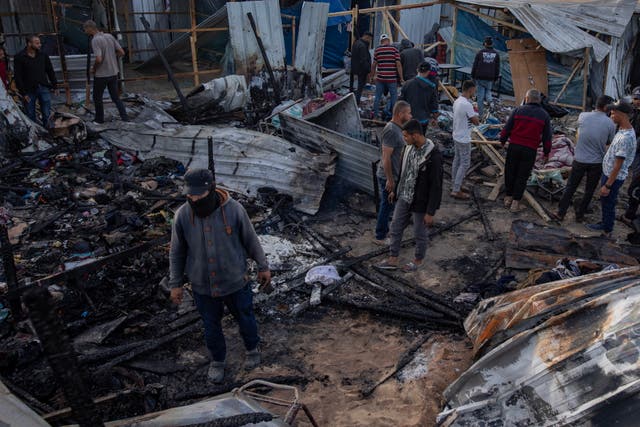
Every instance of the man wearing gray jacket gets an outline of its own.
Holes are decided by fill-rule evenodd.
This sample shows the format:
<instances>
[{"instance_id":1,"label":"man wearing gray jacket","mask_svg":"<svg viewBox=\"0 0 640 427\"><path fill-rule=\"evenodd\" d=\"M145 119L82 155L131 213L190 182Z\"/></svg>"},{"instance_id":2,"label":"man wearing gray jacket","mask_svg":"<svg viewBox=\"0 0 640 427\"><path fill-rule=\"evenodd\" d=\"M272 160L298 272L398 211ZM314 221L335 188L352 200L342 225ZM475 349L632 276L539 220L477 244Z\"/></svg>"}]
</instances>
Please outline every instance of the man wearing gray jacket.
<instances>
[{"instance_id":1,"label":"man wearing gray jacket","mask_svg":"<svg viewBox=\"0 0 640 427\"><path fill-rule=\"evenodd\" d=\"M228 192L216 188L212 173L206 169L191 169L184 176L187 202L180 207L175 215L172 230L170 257L170 281L172 302L178 304L182 301L184 276L191 282L195 304L203 320L205 341L212 358L208 371L208 378L217 384L223 381L226 355L226 346L221 324L225 304L237 322L247 351L244 369L251 370L260 364L259 341L257 324L253 310L252 290L247 272L247 256L258 263L258 282L263 286L267 286L271 279L268 263L255 231L247 213L240 203L232 199Z\"/></svg>"}]
</instances>

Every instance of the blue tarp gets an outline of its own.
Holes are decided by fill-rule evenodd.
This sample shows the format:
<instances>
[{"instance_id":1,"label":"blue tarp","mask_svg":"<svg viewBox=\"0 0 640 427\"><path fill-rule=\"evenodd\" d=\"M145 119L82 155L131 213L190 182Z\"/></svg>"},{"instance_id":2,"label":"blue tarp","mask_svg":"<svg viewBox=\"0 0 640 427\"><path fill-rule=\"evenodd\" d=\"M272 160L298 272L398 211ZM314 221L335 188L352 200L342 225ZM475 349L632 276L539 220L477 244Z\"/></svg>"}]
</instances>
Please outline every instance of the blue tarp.
<instances>
[{"instance_id":1,"label":"blue tarp","mask_svg":"<svg viewBox=\"0 0 640 427\"><path fill-rule=\"evenodd\" d=\"M502 77L501 92L513 94L513 86L506 44L507 38L496 31L477 16L463 11L458 11L456 45L454 63L470 67L472 66L476 53L482 48L482 43L485 37L492 36L494 43L494 48L499 52L501 60L501 73ZM562 88L572 70L558 63L552 55L547 53L547 66L548 70L562 75L562 77L548 75L549 91L548 98L553 101ZM574 78L558 102L575 105L582 105L583 82L581 70ZM451 26L440 30L441 37L451 46L452 31ZM531 35L523 35L522 38L531 38Z\"/></svg>"},{"instance_id":2,"label":"blue tarp","mask_svg":"<svg viewBox=\"0 0 640 427\"><path fill-rule=\"evenodd\" d=\"M341 68L344 66L343 59L344 54L348 47L350 34L347 30L347 25L351 20L351 16L341 16L337 17L330 17L328 20L324 46L323 67L328 68ZM296 40L302 7L302 0L293 6L288 8L281 9L282 15L296 16ZM290 28L284 28L284 37L286 53L286 60L287 64L292 64L292 32ZM348 10L340 0L326 0L325 3L329 3L329 13ZM291 19L283 17L283 24L287 25L291 25Z\"/></svg>"}]
</instances>

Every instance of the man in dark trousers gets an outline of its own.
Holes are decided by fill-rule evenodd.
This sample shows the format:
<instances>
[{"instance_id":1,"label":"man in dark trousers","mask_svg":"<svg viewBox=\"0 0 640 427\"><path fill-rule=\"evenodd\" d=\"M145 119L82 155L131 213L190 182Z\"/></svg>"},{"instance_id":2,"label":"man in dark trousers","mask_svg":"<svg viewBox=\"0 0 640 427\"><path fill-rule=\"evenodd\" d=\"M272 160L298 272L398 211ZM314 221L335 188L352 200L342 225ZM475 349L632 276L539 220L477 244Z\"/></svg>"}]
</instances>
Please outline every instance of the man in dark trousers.
<instances>
[{"instance_id":1,"label":"man in dark trousers","mask_svg":"<svg viewBox=\"0 0 640 427\"><path fill-rule=\"evenodd\" d=\"M500 76L500 58L498 52L493 47L493 41L491 37L486 37L483 44L485 47L476 54L472 68L471 75L476 82L477 90L477 101L479 114L482 118L484 111L484 101L492 103L492 90L494 81Z\"/></svg>"},{"instance_id":2,"label":"man in dark trousers","mask_svg":"<svg viewBox=\"0 0 640 427\"><path fill-rule=\"evenodd\" d=\"M410 105L404 101L399 101L394 105L392 120L383 128L381 140L381 158L377 172L377 178L380 194L380 204L378 212L375 234L374 243L378 245L383 246L388 244L386 238L389 231L389 221L394 209L394 203L390 201L389 197L396 185L399 175L402 151L405 145L402 128L412 117Z\"/></svg>"},{"instance_id":3,"label":"man in dark trousers","mask_svg":"<svg viewBox=\"0 0 640 427\"><path fill-rule=\"evenodd\" d=\"M436 118L439 111L437 86L433 81L428 78L431 68L429 62L423 61L418 67L419 74L415 77L409 80L403 85L400 98L410 104L412 117L418 120L425 130L430 120Z\"/></svg>"},{"instance_id":4,"label":"man in dark trousers","mask_svg":"<svg viewBox=\"0 0 640 427\"><path fill-rule=\"evenodd\" d=\"M357 88L355 92L356 101L359 105L364 87L367 82L367 78L371 71L371 55L369 49L369 47L373 39L373 34L368 31L353 44L351 54L351 65L350 90L353 91L353 80L355 75L357 78Z\"/></svg>"},{"instance_id":5,"label":"man in dark trousers","mask_svg":"<svg viewBox=\"0 0 640 427\"><path fill-rule=\"evenodd\" d=\"M578 122L578 133L571 173L556 214L559 220L563 220L572 201L573 196L585 175L586 177L585 192L580 204L576 206L575 211L576 221L582 222L602 175L602 161L609 145L612 141L617 129L608 115L607 107L613 100L610 96L603 95L596 100L596 111L579 113Z\"/></svg>"},{"instance_id":6,"label":"man in dark trousers","mask_svg":"<svg viewBox=\"0 0 640 427\"><path fill-rule=\"evenodd\" d=\"M618 130L603 159L601 185L599 192L601 203L602 220L598 223L585 225L590 231L600 231L603 236L610 237L615 221L615 210L618 193L630 171L630 167L636 155L636 135L630 120L633 110L631 104L623 101L619 101L609 106L611 117Z\"/></svg>"},{"instance_id":7,"label":"man in dark trousers","mask_svg":"<svg viewBox=\"0 0 640 427\"><path fill-rule=\"evenodd\" d=\"M41 52L41 41L38 35L29 35L26 39L27 46L14 57L14 77L17 88L23 98L27 115L32 121L36 122L36 101L39 102L42 116L41 122L46 128L51 109L51 91L56 91L57 81L53 67L51 62L49 56Z\"/></svg>"},{"instance_id":8,"label":"man in dark trousers","mask_svg":"<svg viewBox=\"0 0 640 427\"><path fill-rule=\"evenodd\" d=\"M514 109L500 135L500 140L503 146L509 140L505 165L505 194L504 205L514 213L520 212L524 207L520 203L526 189L527 183L536 160L538 146L542 141L545 161L547 163L549 153L551 149L551 140L552 134L549 114L541 107L541 93L535 89L530 89L525 95L525 104Z\"/></svg>"},{"instance_id":9,"label":"man in dark trousers","mask_svg":"<svg viewBox=\"0 0 640 427\"><path fill-rule=\"evenodd\" d=\"M414 46L414 45L409 39L402 39L400 46L400 56L403 73L403 79L407 81L417 76L418 72L418 68L424 61L425 56L423 50Z\"/></svg>"},{"instance_id":10,"label":"man in dark trousers","mask_svg":"<svg viewBox=\"0 0 640 427\"><path fill-rule=\"evenodd\" d=\"M226 354L226 346L221 324L225 304L238 323L247 353L244 369L250 370L260 364L259 339L256 320L253 310L252 291L247 273L247 256L256 261L258 266L258 282L263 286L267 286L271 279L268 263L253 226L244 208L225 191L216 188L212 173L206 169L191 169L184 176L187 201L176 212L172 229L170 256L170 274L171 298L174 303L180 304L183 296L183 277L185 273L191 283L195 303L204 323L205 342L212 358L208 371L208 378L215 383L223 382Z\"/></svg>"},{"instance_id":11,"label":"man in dark trousers","mask_svg":"<svg viewBox=\"0 0 640 427\"><path fill-rule=\"evenodd\" d=\"M94 64L91 71L94 75L93 94L93 99L95 106L95 122L101 125L104 121L103 95L106 87L112 100L115 104L123 121L129 121L125 107L119 97L118 90L118 57L124 56L124 51L115 38L110 34L106 34L98 30L96 23L88 19L83 25L84 32L88 35L92 36L91 45L95 58Z\"/></svg>"},{"instance_id":12,"label":"man in dark trousers","mask_svg":"<svg viewBox=\"0 0 640 427\"><path fill-rule=\"evenodd\" d=\"M640 204L640 86L633 88L631 95L632 99L632 105L633 109L630 120L631 124L634 129L637 138L636 145L637 149L634 161L630 168L632 177L628 190L629 204L626 212L619 217L622 222L635 229L632 223L637 217L637 211Z\"/></svg>"},{"instance_id":13,"label":"man in dark trousers","mask_svg":"<svg viewBox=\"0 0 640 427\"><path fill-rule=\"evenodd\" d=\"M390 230L391 240L389 257L376 267L383 269L397 269L399 265L399 256L403 232L412 219L416 244L414 260L404 265L403 270L408 272L415 271L422 265L426 253L428 237L428 228L433 227L434 217L441 204L443 177L442 155L433 142L425 137L420 123L414 119L405 124L403 128L403 135L407 145L403 152L399 179L394 192L390 195L390 199L395 201L396 205Z\"/></svg>"}]
</instances>

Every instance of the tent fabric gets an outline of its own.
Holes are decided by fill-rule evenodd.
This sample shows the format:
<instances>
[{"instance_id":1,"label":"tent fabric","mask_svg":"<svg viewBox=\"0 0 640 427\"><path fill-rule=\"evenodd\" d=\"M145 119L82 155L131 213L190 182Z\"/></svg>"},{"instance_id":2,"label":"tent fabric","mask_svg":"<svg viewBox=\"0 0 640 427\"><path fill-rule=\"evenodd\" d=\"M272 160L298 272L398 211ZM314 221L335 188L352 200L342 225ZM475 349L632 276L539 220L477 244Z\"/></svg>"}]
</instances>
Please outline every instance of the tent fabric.
<instances>
[{"instance_id":1,"label":"tent fabric","mask_svg":"<svg viewBox=\"0 0 640 427\"><path fill-rule=\"evenodd\" d=\"M323 67L328 69L333 68L342 68L344 65L343 57L349 46L349 37L348 24L351 20L351 16L347 15L328 18L324 49L323 62ZM303 0L290 7L282 9L281 14L296 17L296 39L298 36L298 26L302 8ZM292 64L292 32L290 28L284 28L284 35L286 54L286 63ZM340 0L323 0L322 2L329 3L329 13L340 12L348 10ZM283 16L283 24L287 25L291 25L291 19Z\"/></svg>"},{"instance_id":2,"label":"tent fabric","mask_svg":"<svg viewBox=\"0 0 640 427\"><path fill-rule=\"evenodd\" d=\"M501 70L502 80L500 88L501 92L513 94L513 86L506 44L507 39L478 17L472 14L459 10L457 21L457 31L454 63L468 67L472 66L476 53L481 49L485 37L490 36L494 39L494 48L499 52L501 60ZM547 55L547 65L549 70L564 75L560 77L548 75L549 85L549 92L548 96L551 100L555 100L555 96L559 93L572 70L558 63L551 55ZM579 106L582 105L583 80L581 70L576 75L558 102ZM450 47L453 41L453 32L451 27L440 28L439 33ZM525 34L525 38L532 37Z\"/></svg>"}]
</instances>

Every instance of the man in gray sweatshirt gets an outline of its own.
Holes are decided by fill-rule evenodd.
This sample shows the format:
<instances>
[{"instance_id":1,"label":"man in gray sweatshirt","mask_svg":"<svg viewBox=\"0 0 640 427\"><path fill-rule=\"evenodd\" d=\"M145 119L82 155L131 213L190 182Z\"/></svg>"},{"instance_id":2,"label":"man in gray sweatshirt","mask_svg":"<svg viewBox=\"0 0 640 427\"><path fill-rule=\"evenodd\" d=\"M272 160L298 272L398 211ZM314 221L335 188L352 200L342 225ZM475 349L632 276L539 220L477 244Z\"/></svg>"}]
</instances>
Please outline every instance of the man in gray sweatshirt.
<instances>
[{"instance_id":1,"label":"man in gray sweatshirt","mask_svg":"<svg viewBox=\"0 0 640 427\"><path fill-rule=\"evenodd\" d=\"M252 290L247 272L247 256L258 263L258 282L263 286L267 286L271 279L268 263L255 231L247 213L240 203L232 199L228 192L216 188L212 173L206 169L191 169L184 176L187 202L180 207L175 215L172 230L170 257L170 281L172 301L178 305L182 301L184 276L191 282L195 304L203 320L205 341L212 358L208 372L209 379L216 383L223 382L226 354L226 346L221 324L225 304L238 323L247 353L244 369L251 370L260 363L259 340L257 324L253 310Z\"/></svg>"}]
</instances>

